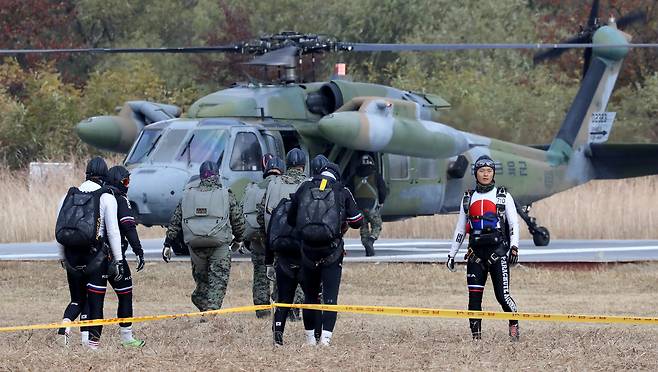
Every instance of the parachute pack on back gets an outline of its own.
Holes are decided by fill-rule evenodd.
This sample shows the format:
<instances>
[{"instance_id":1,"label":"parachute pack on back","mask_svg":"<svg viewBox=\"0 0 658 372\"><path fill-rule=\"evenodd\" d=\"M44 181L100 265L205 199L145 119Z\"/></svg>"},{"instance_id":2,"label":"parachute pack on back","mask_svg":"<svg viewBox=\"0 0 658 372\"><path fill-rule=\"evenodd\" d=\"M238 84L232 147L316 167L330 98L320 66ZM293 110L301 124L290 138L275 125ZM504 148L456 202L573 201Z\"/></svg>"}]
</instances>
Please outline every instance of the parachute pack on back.
<instances>
[{"instance_id":1,"label":"parachute pack on back","mask_svg":"<svg viewBox=\"0 0 658 372\"><path fill-rule=\"evenodd\" d=\"M182 225L184 242L191 248L214 247L229 243L232 239L232 232L229 220L230 206L228 190L222 187L212 190L202 191L198 188L199 183L198 181L188 186L181 203L182 213Z\"/></svg>"},{"instance_id":2,"label":"parachute pack on back","mask_svg":"<svg viewBox=\"0 0 658 372\"><path fill-rule=\"evenodd\" d=\"M266 231L269 226L273 211L282 199L289 199L291 194L295 193L299 187L300 183L289 184L283 181L282 177L277 177L269 183L266 191L266 195L264 216Z\"/></svg>"},{"instance_id":3,"label":"parachute pack on back","mask_svg":"<svg viewBox=\"0 0 658 372\"><path fill-rule=\"evenodd\" d=\"M258 235L259 230L261 226L257 223L257 207L264 195L266 190L260 187L255 183L251 183L246 186L243 207L243 213L246 221L244 237L246 241L255 239Z\"/></svg>"},{"instance_id":4,"label":"parachute pack on back","mask_svg":"<svg viewBox=\"0 0 658 372\"><path fill-rule=\"evenodd\" d=\"M341 236L341 206L337 203L335 191L331 187L327 187L327 180L323 179L319 187L308 188L298 196L300 207L297 214L296 225L299 231L301 239L310 246L322 246L330 243Z\"/></svg>"},{"instance_id":5,"label":"parachute pack on back","mask_svg":"<svg viewBox=\"0 0 658 372\"><path fill-rule=\"evenodd\" d=\"M101 240L99 231L100 223L99 208L101 195L109 190L104 188L91 192L83 192L75 187L71 187L68 191L64 199L56 221L55 235L57 242L61 244L67 249L82 251L89 251L93 248L100 246Z\"/></svg>"},{"instance_id":6,"label":"parachute pack on back","mask_svg":"<svg viewBox=\"0 0 658 372\"><path fill-rule=\"evenodd\" d=\"M288 212L292 203L288 198L284 198L279 203L272 213L272 219L267 231L267 238L269 249L280 255L295 255L299 253L300 247L300 243L293 227L290 226L287 222L287 218Z\"/></svg>"}]
</instances>

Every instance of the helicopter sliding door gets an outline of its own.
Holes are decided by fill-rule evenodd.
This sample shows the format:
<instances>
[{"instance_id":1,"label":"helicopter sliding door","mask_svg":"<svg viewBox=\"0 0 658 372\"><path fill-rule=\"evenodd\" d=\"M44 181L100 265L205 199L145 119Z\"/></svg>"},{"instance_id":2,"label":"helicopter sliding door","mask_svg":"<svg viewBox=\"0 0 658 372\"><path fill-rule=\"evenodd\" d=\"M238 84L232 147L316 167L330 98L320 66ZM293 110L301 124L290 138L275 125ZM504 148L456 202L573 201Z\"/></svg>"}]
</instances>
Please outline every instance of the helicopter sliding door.
<instances>
[{"instance_id":1,"label":"helicopter sliding door","mask_svg":"<svg viewBox=\"0 0 658 372\"><path fill-rule=\"evenodd\" d=\"M439 212L443 198L444 185L441 178L443 164L440 160L432 159L425 159L393 154L383 154L382 158L383 162L383 174L388 187L389 193L382 211L384 220L392 220L421 215L431 215Z\"/></svg>"}]
</instances>

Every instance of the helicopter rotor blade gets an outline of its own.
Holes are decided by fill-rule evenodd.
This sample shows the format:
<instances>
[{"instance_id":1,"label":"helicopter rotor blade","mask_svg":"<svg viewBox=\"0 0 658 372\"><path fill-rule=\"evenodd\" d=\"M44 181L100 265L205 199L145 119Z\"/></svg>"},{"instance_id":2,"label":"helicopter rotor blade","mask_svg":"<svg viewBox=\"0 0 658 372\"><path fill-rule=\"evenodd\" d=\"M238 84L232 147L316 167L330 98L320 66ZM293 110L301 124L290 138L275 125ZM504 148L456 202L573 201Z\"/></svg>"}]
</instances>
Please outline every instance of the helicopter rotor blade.
<instances>
[{"instance_id":1,"label":"helicopter rotor blade","mask_svg":"<svg viewBox=\"0 0 658 372\"><path fill-rule=\"evenodd\" d=\"M536 64L548 59L559 57L561 55L570 49L564 48L559 49L555 48L557 49L552 49L538 53L533 56L533 62ZM562 44L587 44L591 42L591 35L587 34L582 34L563 41Z\"/></svg>"},{"instance_id":2,"label":"helicopter rotor blade","mask_svg":"<svg viewBox=\"0 0 658 372\"><path fill-rule=\"evenodd\" d=\"M644 23L646 22L646 12L640 10L636 10L629 13L616 20L615 24L616 23L619 28L624 28L634 23L641 21Z\"/></svg>"},{"instance_id":3,"label":"helicopter rotor blade","mask_svg":"<svg viewBox=\"0 0 658 372\"><path fill-rule=\"evenodd\" d=\"M588 23L587 21L588 28L592 28L596 25L596 21L598 17L599 11L599 0L594 0L588 17Z\"/></svg>"},{"instance_id":4,"label":"helicopter rotor blade","mask_svg":"<svg viewBox=\"0 0 658 372\"><path fill-rule=\"evenodd\" d=\"M74 48L52 49L0 49L0 55L15 55L38 54L59 54L64 53L73 54L78 53L101 54L174 54L197 53L243 53L243 48L239 45L221 45L219 46L183 47L140 48Z\"/></svg>"}]
</instances>

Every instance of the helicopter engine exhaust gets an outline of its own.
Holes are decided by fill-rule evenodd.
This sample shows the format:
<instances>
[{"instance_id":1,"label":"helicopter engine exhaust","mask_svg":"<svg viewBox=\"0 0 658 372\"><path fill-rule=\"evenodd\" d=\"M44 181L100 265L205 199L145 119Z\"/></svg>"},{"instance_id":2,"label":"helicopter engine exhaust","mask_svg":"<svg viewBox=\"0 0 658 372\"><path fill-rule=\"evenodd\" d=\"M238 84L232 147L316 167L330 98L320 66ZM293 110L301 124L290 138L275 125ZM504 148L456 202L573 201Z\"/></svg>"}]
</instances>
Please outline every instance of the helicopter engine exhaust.
<instances>
[{"instance_id":1,"label":"helicopter engine exhaust","mask_svg":"<svg viewBox=\"0 0 658 372\"><path fill-rule=\"evenodd\" d=\"M461 154L469 148L468 141L464 133L444 124L420 119L420 106L416 103L409 101L376 97L358 97L349 101L335 112L324 117L319 122L319 131L328 140L346 148L362 151L383 152L426 158L447 158Z\"/></svg>"}]
</instances>

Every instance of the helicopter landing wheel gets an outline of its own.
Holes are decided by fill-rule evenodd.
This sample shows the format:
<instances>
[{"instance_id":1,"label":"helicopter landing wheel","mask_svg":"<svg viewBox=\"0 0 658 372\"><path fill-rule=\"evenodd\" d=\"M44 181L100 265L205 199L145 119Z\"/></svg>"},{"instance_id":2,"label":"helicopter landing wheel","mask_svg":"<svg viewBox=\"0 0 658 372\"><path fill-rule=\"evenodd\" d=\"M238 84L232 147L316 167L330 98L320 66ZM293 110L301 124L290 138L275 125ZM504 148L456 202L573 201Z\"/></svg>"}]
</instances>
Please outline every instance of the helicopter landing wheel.
<instances>
[{"instance_id":1,"label":"helicopter landing wheel","mask_svg":"<svg viewBox=\"0 0 658 372\"><path fill-rule=\"evenodd\" d=\"M540 226L538 227L537 227L532 235L534 244L539 247L548 245L550 241L550 235L549 231L546 227Z\"/></svg>"}]
</instances>

